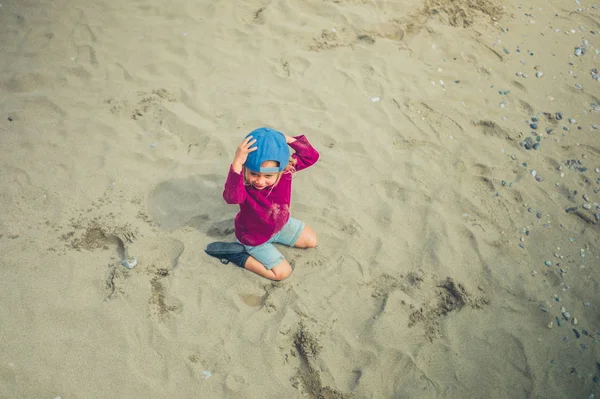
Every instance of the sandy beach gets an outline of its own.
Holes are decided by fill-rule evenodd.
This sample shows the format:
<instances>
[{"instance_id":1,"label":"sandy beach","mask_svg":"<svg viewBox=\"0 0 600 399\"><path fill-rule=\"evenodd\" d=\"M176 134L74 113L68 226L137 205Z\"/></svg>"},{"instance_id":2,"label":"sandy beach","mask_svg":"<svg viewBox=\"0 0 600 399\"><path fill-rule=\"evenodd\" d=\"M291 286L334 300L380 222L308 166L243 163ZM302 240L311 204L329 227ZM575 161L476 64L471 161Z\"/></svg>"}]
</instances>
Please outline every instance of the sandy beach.
<instances>
[{"instance_id":1,"label":"sandy beach","mask_svg":"<svg viewBox=\"0 0 600 399\"><path fill-rule=\"evenodd\" d=\"M586 0L371 0L115 1L7 1L0 3L0 377L0 398L78 399L147 398L600 398L600 27L600 3ZM212 241L233 241L233 219L239 208L225 203L221 194L236 147L247 133L264 125L294 136L304 134L321 154L317 164L293 177L292 214L316 230L320 244L314 249L280 248L294 269L289 279L275 283L206 255L203 249ZM135 258L137 264L129 270L121 262Z\"/></svg>"}]
</instances>

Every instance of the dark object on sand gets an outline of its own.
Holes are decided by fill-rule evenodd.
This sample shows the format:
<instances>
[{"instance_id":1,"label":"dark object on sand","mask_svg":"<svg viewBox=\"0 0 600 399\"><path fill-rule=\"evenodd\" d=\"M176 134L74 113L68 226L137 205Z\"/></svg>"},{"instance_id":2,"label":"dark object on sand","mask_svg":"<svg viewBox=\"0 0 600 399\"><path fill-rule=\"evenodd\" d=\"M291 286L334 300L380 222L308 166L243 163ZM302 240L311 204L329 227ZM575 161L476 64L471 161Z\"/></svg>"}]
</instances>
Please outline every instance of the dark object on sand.
<instances>
[{"instance_id":1,"label":"dark object on sand","mask_svg":"<svg viewBox=\"0 0 600 399\"><path fill-rule=\"evenodd\" d=\"M249 256L249 254L245 251L244 246L238 243L226 242L213 242L208 245L205 251L208 255L218 258L223 264L233 263L240 267L244 268L246 262Z\"/></svg>"}]
</instances>

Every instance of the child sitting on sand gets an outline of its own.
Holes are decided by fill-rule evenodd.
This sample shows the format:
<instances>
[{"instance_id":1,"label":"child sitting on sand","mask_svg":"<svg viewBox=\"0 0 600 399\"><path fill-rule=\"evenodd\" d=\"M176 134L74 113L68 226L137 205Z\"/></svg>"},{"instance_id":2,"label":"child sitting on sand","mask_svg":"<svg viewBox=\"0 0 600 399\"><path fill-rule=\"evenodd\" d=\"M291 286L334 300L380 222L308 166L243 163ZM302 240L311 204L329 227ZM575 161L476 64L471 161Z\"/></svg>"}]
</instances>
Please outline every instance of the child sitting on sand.
<instances>
[{"instance_id":1,"label":"child sitting on sand","mask_svg":"<svg viewBox=\"0 0 600 399\"><path fill-rule=\"evenodd\" d=\"M248 134L237 149L226 180L223 197L228 204L239 204L240 210L235 218L234 227L237 243L213 242L207 246L206 253L219 259L224 263L231 262L271 280L282 280L288 277L292 271L290 264L272 243L303 248L314 248L317 244L317 238L314 230L301 221L290 217L291 186L293 174L314 164L319 158L318 152L313 148L304 135L291 137L269 128L259 128ZM295 150L291 157L289 147Z\"/></svg>"}]
</instances>

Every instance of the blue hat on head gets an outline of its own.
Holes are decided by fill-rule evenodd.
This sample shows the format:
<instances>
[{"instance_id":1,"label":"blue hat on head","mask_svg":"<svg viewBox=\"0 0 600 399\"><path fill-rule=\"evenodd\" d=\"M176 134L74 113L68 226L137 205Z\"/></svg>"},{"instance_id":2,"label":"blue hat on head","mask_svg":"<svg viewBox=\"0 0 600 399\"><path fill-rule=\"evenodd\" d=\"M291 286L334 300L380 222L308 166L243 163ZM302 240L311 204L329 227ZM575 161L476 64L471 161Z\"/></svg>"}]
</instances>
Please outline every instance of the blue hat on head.
<instances>
[{"instance_id":1,"label":"blue hat on head","mask_svg":"<svg viewBox=\"0 0 600 399\"><path fill-rule=\"evenodd\" d=\"M251 171L263 173L275 173L283 171L287 167L290 156L290 151L284 135L280 132L271 128L262 127L251 132L246 137L250 136L257 141L253 146L258 148L254 151L249 153L244 166ZM266 161L275 161L279 163L279 167L260 167Z\"/></svg>"}]
</instances>

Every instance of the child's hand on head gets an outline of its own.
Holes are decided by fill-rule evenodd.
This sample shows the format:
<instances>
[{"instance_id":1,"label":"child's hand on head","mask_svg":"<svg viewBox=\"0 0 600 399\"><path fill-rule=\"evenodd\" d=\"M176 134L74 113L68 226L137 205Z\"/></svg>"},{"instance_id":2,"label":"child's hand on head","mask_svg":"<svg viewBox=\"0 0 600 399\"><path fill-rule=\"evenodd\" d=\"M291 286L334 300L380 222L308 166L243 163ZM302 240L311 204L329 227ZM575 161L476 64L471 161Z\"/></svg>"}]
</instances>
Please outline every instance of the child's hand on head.
<instances>
[{"instance_id":1,"label":"child's hand on head","mask_svg":"<svg viewBox=\"0 0 600 399\"><path fill-rule=\"evenodd\" d=\"M294 142L297 140L294 137L290 136L284 134L284 135L286 139L286 143L289 144Z\"/></svg>"},{"instance_id":2,"label":"child's hand on head","mask_svg":"<svg viewBox=\"0 0 600 399\"><path fill-rule=\"evenodd\" d=\"M232 163L233 170L237 173L241 173L243 166L247 159L249 153L254 151L259 147L252 147L257 141L251 137L253 136L249 136L243 140L241 144L237 147L233 162Z\"/></svg>"}]
</instances>

